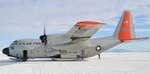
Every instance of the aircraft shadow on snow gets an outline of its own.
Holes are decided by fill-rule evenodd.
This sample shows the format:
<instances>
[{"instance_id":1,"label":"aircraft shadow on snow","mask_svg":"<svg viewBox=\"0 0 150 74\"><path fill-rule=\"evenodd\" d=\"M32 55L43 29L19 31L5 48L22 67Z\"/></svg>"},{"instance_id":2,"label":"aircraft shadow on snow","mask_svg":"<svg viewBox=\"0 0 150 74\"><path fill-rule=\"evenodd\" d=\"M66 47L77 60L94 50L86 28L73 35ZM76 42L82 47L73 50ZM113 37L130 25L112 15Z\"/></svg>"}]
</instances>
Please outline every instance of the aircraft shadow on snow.
<instances>
[{"instance_id":1,"label":"aircraft shadow on snow","mask_svg":"<svg viewBox=\"0 0 150 74\"><path fill-rule=\"evenodd\" d=\"M37 63L44 62L65 62L63 63L72 62L86 62L88 60L80 60L82 61L78 60L47 60L43 59L45 60L41 59L43 60L39 59L31 60L30 59L26 62L19 61L7 59L3 60L0 60L0 66L6 66L11 65L24 63L29 64L35 62L39 62Z\"/></svg>"},{"instance_id":2,"label":"aircraft shadow on snow","mask_svg":"<svg viewBox=\"0 0 150 74\"><path fill-rule=\"evenodd\" d=\"M0 60L0 66L5 66L9 65L18 64L22 62L18 62L11 60L8 59L4 60Z\"/></svg>"}]
</instances>

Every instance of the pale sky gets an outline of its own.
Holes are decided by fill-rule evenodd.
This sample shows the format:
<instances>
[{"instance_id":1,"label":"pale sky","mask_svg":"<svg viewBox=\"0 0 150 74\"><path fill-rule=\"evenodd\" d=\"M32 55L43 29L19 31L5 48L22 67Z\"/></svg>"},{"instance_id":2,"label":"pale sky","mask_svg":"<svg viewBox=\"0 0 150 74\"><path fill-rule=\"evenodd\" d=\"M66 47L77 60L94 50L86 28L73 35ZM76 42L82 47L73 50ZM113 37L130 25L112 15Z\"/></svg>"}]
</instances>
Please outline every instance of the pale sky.
<instances>
[{"instance_id":1,"label":"pale sky","mask_svg":"<svg viewBox=\"0 0 150 74\"><path fill-rule=\"evenodd\" d=\"M61 33L65 33L74 26L77 22L85 20L89 20L108 23L107 24L99 30L92 38L96 38L100 37L111 36L113 33L122 14L123 10L130 10L132 13L134 19L134 23L136 31L136 36L139 37L146 37L146 36L150 37L150 0L0 0L0 49L2 49L10 45L11 42L15 40L27 38L31 38L38 39L41 34L43 34L43 26L45 23L46 27L47 34ZM137 42L123 44L111 49L125 49L133 51L150 51L150 40L147 41Z\"/></svg>"}]
</instances>

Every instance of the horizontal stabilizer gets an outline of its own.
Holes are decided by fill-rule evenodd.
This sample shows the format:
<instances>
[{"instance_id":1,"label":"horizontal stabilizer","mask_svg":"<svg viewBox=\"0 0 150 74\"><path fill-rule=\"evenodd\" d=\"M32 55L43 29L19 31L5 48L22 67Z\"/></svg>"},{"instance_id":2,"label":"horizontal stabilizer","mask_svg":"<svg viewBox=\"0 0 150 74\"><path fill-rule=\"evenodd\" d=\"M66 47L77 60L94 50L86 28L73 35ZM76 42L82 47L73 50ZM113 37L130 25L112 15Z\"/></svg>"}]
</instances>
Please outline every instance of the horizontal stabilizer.
<instances>
[{"instance_id":1,"label":"horizontal stabilizer","mask_svg":"<svg viewBox=\"0 0 150 74\"><path fill-rule=\"evenodd\" d=\"M124 43L125 42L138 41L142 41L150 39L149 37L144 37L140 38L133 38L120 41Z\"/></svg>"}]
</instances>

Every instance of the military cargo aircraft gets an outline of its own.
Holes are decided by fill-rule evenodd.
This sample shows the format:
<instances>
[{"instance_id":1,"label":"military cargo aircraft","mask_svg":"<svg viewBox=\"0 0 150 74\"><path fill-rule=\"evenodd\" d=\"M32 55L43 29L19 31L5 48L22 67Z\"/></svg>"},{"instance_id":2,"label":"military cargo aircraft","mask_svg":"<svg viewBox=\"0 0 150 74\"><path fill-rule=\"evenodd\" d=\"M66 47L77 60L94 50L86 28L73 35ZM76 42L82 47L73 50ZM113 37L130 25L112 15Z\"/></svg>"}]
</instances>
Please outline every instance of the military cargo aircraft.
<instances>
[{"instance_id":1,"label":"military cargo aircraft","mask_svg":"<svg viewBox=\"0 0 150 74\"><path fill-rule=\"evenodd\" d=\"M23 39L17 40L11 43L11 44L9 47L5 48L2 50L3 54L7 55L11 57L14 57L19 60L26 61L31 58L51 58L52 60L61 59L73 59L78 60L94 56L99 54L117 45L127 42L143 40L145 40L149 39L148 37L138 38L135 37L135 31L133 23L131 14L129 10L125 10L122 16L114 33L112 36L100 38L90 39L92 36L94 34L103 26L106 24L102 22L88 21L83 21L77 22L73 28L66 33L64 34L53 34L47 35L44 27L44 34L39 37L39 39Z\"/></svg>"}]
</instances>

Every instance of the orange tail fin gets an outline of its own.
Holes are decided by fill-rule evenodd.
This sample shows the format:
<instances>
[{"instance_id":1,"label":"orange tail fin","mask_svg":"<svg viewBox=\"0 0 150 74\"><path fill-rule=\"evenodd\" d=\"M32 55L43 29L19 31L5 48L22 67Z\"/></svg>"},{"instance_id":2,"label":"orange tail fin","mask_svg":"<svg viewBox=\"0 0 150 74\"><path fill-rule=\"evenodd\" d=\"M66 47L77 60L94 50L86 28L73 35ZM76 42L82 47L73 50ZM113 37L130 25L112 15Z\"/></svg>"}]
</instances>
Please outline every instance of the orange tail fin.
<instances>
[{"instance_id":1,"label":"orange tail fin","mask_svg":"<svg viewBox=\"0 0 150 74\"><path fill-rule=\"evenodd\" d=\"M125 11L124 14L124 16L123 16L120 28L118 36L118 39L121 40L131 39L130 34L131 34L130 31L130 27L131 29L130 24L131 24L130 21L130 17L131 17L129 12L127 11Z\"/></svg>"},{"instance_id":2,"label":"orange tail fin","mask_svg":"<svg viewBox=\"0 0 150 74\"><path fill-rule=\"evenodd\" d=\"M121 41L122 42L123 42L138 41L150 39L148 37L140 38L136 38L135 36L135 32L132 18L131 14L129 10L125 10L123 13L123 14L119 22L114 34L113 33L113 37L114 37Z\"/></svg>"}]
</instances>

